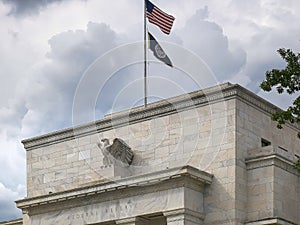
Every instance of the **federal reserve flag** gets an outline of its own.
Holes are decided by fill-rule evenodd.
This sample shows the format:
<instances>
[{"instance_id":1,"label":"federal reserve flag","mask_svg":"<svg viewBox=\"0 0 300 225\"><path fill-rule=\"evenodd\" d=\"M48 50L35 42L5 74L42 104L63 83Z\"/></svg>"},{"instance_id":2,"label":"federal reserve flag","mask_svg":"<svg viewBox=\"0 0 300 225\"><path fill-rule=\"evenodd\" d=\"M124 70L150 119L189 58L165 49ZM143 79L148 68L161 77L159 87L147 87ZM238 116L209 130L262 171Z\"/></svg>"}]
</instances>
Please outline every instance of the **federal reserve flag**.
<instances>
[{"instance_id":1,"label":"federal reserve flag","mask_svg":"<svg viewBox=\"0 0 300 225\"><path fill-rule=\"evenodd\" d=\"M167 65L171 67L173 67L172 63L169 58L161 47L158 43L153 36L153 35L148 32L149 43L149 47L151 51L152 50L155 57Z\"/></svg>"},{"instance_id":2,"label":"federal reserve flag","mask_svg":"<svg viewBox=\"0 0 300 225\"><path fill-rule=\"evenodd\" d=\"M156 25L161 29L163 33L168 34L170 33L173 23L175 19L173 16L166 13L161 10L148 0L144 0L146 1L146 15L150 23L152 23Z\"/></svg>"}]
</instances>

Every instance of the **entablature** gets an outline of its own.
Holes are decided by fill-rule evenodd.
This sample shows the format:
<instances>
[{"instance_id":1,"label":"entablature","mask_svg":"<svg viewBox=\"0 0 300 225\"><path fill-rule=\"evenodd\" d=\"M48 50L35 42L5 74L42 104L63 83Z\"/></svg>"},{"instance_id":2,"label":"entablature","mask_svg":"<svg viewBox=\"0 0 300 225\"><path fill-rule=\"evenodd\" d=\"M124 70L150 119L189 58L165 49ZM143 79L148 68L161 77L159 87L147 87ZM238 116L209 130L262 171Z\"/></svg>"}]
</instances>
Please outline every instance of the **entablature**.
<instances>
[{"instance_id":1,"label":"entablature","mask_svg":"<svg viewBox=\"0 0 300 225\"><path fill-rule=\"evenodd\" d=\"M161 189L169 189L177 187L186 186L201 191L205 185L211 184L213 175L190 166L184 166L146 174L124 178L117 180L112 180L104 183L94 184L84 187L46 195L29 198L25 198L21 200L16 201L17 207L23 210L57 203L61 204L71 200L82 199L87 197L98 196L104 194L109 193L110 199L113 197L116 192L120 191L127 196L127 191L132 193L131 189L141 189L138 191L134 191L133 193L137 193L145 191L149 193L151 191L151 187L155 187L153 190L157 191ZM150 191L146 189L150 187ZM103 202L106 198L102 198Z\"/></svg>"}]
</instances>

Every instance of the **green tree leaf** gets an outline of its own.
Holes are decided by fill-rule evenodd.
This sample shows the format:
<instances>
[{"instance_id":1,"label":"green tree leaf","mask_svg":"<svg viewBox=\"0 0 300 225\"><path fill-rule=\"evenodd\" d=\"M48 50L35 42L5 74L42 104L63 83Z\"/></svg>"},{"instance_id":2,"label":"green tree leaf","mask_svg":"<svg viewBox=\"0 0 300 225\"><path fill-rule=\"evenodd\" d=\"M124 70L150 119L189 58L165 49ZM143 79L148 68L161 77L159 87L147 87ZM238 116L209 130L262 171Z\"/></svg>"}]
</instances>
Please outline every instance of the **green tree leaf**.
<instances>
[{"instance_id":1,"label":"green tree leaf","mask_svg":"<svg viewBox=\"0 0 300 225\"><path fill-rule=\"evenodd\" d=\"M265 91L270 92L273 88L280 94L284 93L293 94L298 93L300 89L300 53L295 53L290 49L281 48L277 51L285 62L287 63L285 69L273 69L265 73L265 80L260 84L260 88ZM277 121L277 128L282 129L284 124L287 122L294 123L300 123L300 96L298 96L290 106L286 110L278 111L272 115L272 120ZM294 166L296 169L300 170L300 159L298 159ZM300 132L296 135L300 138Z\"/></svg>"}]
</instances>

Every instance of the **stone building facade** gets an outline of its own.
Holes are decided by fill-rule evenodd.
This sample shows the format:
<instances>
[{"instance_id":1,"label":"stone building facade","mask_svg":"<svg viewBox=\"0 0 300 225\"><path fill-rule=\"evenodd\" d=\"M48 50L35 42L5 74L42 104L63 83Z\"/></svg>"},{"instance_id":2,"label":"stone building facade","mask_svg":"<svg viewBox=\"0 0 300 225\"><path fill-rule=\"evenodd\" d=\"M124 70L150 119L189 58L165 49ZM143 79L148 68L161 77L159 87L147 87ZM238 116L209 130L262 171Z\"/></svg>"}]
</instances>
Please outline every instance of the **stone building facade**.
<instances>
[{"instance_id":1,"label":"stone building facade","mask_svg":"<svg viewBox=\"0 0 300 225\"><path fill-rule=\"evenodd\" d=\"M23 212L23 225L109 225L113 224L134 225L218 225L255 225L270 224L293 225L300 224L300 172L292 168L293 164L300 155L300 142L297 138L298 125L287 124L282 130L276 129L276 124L270 117L278 108L240 86L228 83L220 85L150 104L147 108L139 107L109 115L102 120L22 141L27 154L27 197L17 201L17 205ZM115 138L121 139L132 150L134 157L130 165L118 160L108 163L103 160L105 156L101 143L104 138L109 139L111 147Z\"/></svg>"}]
</instances>

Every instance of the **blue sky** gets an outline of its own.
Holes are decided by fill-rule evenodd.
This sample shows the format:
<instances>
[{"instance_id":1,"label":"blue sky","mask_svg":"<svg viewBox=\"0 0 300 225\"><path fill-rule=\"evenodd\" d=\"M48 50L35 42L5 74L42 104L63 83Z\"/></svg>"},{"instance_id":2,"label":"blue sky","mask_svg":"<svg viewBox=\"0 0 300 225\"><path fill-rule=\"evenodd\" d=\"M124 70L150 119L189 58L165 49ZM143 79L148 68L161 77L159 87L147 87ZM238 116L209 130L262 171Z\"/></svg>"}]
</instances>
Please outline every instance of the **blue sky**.
<instances>
[{"instance_id":1,"label":"blue sky","mask_svg":"<svg viewBox=\"0 0 300 225\"><path fill-rule=\"evenodd\" d=\"M0 221L21 217L20 211L15 208L14 201L24 197L26 192L26 177L25 152L20 140L96 119L101 119L105 114L139 105L143 99L142 80L143 73L142 56L143 26L143 0L120 0L116 1L96 0L0 0L0 30L1 34L0 55L0 91ZM279 1L275 0L254 0L250 1L230 0L175 0L171 1L153 0L156 5L176 18L172 31L169 36L162 34L158 28L152 25L148 25L149 30L161 44L173 62L175 68L171 69L157 62L149 51L149 93L153 99L160 99L188 92L211 85L225 82L238 83L284 109L291 100L289 96L278 96L272 93L260 92L259 85L263 79L265 70L284 67L284 63L275 51L279 48L284 47L299 51L300 28L296 21L300 21L300 2L296 0ZM203 67L186 59L187 55L194 57ZM192 72L181 71L187 64ZM100 82L101 86L93 85ZM76 119L74 115L81 115Z\"/></svg>"}]
</instances>

